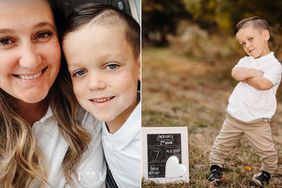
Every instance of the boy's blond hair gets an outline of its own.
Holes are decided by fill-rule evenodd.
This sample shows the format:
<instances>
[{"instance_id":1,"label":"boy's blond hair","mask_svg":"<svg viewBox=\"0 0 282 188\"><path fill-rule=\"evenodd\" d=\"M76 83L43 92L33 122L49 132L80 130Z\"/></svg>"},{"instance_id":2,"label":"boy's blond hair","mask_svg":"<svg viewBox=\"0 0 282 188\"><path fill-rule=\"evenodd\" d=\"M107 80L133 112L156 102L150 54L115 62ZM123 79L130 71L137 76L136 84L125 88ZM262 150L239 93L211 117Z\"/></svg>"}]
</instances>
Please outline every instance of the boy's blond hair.
<instances>
[{"instance_id":1,"label":"boy's blond hair","mask_svg":"<svg viewBox=\"0 0 282 188\"><path fill-rule=\"evenodd\" d=\"M257 29L267 30L269 33L270 35L270 27L266 20L264 18L257 16L252 16L254 17L250 17L242 20L237 23L236 26L234 34L236 35L239 30L246 27L251 26L252 26Z\"/></svg>"},{"instance_id":2,"label":"boy's blond hair","mask_svg":"<svg viewBox=\"0 0 282 188\"><path fill-rule=\"evenodd\" d=\"M74 9L72 13L67 17L62 38L64 39L68 34L72 32L77 30L83 26L90 23L102 24L117 25L117 23L124 28L125 32L125 37L127 41L131 46L135 57L138 58L140 54L140 26L134 18L120 10L112 6L106 4L96 3L87 3L79 6Z\"/></svg>"}]
</instances>

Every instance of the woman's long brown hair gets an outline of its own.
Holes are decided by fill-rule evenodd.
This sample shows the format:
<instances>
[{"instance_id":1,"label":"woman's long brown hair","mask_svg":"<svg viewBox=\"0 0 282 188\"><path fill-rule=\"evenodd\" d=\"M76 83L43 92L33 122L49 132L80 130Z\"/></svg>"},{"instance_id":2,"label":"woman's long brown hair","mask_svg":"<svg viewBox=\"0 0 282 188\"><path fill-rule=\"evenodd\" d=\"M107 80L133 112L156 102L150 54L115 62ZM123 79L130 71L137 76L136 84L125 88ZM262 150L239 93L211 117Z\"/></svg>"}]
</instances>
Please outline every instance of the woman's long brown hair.
<instances>
[{"instance_id":1,"label":"woman's long brown hair","mask_svg":"<svg viewBox=\"0 0 282 188\"><path fill-rule=\"evenodd\" d=\"M15 104L15 99L0 88L0 188L24 188L29 187L34 180L39 181L40 185L42 186L47 183L47 165L41 152L36 143L36 139L32 130L32 126L27 123L17 112L17 107ZM58 76L50 90L48 96L49 106L50 106L57 121L60 133L68 144L69 146L63 161L63 167L65 176L68 183L72 183L71 175L80 159L82 154L86 150L91 139L90 134L79 125L78 112L79 106L73 93L70 79L65 62L63 59Z\"/></svg>"}]
</instances>

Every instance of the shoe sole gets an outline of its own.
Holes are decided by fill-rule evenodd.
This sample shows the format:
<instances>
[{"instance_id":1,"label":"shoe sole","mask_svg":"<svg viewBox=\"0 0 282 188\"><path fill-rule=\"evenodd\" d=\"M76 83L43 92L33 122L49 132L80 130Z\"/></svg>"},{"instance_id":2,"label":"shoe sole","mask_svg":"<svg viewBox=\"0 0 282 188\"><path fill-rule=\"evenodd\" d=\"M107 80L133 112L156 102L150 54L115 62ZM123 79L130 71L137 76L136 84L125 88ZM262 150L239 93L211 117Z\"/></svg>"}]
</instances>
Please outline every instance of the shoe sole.
<instances>
[{"instance_id":1,"label":"shoe sole","mask_svg":"<svg viewBox=\"0 0 282 188\"><path fill-rule=\"evenodd\" d=\"M258 186L263 187L265 186L261 184L261 182L253 177L251 181L253 183Z\"/></svg>"}]
</instances>

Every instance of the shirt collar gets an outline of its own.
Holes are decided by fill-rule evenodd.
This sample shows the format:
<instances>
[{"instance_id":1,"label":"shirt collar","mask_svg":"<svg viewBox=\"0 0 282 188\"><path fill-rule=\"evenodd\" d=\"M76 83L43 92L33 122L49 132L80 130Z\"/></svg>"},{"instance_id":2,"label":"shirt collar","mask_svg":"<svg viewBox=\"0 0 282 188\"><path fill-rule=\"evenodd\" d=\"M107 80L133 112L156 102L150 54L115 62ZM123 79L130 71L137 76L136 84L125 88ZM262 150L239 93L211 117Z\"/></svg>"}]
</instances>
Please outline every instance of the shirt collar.
<instances>
[{"instance_id":1,"label":"shirt collar","mask_svg":"<svg viewBox=\"0 0 282 188\"><path fill-rule=\"evenodd\" d=\"M50 106L49 106L46 113L46 114L38 121L42 123L43 122L50 118L54 115L52 110Z\"/></svg>"},{"instance_id":2,"label":"shirt collar","mask_svg":"<svg viewBox=\"0 0 282 188\"><path fill-rule=\"evenodd\" d=\"M116 144L116 147L121 148L125 147L126 146L140 133L141 133L141 103L140 101L128 118L125 123L121 126L119 130L113 134L111 134L108 132L105 122L104 124L102 130L103 128L103 137L108 137L112 142L112 144Z\"/></svg>"},{"instance_id":3,"label":"shirt collar","mask_svg":"<svg viewBox=\"0 0 282 188\"><path fill-rule=\"evenodd\" d=\"M271 52L263 56L256 59L254 59L258 62L262 62L260 63L265 62L274 57L274 52Z\"/></svg>"},{"instance_id":4,"label":"shirt collar","mask_svg":"<svg viewBox=\"0 0 282 188\"><path fill-rule=\"evenodd\" d=\"M50 106L49 106L46 113L41 119L37 121L33 124L32 128L35 134L38 138L42 134L42 130L45 134L45 132L48 132L53 129L56 124L56 120L54 119L54 115Z\"/></svg>"}]
</instances>

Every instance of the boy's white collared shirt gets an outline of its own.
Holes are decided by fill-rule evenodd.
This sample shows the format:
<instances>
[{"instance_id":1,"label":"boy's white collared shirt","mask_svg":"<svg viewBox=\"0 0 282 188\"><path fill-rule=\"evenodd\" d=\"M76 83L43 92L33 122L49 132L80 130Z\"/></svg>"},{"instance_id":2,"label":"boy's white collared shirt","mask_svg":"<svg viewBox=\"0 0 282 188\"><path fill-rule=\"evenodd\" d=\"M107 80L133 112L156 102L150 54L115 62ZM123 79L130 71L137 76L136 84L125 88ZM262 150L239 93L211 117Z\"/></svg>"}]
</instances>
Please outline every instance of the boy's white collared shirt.
<instances>
[{"instance_id":1,"label":"boy's white collared shirt","mask_svg":"<svg viewBox=\"0 0 282 188\"><path fill-rule=\"evenodd\" d=\"M117 184L119 188L124 188L128 187L133 188L139 188L141 183L140 175L141 151L141 101L135 108L126 121L118 131L111 135L108 131L105 122L102 128L102 139L103 147L107 163Z\"/></svg>"},{"instance_id":2,"label":"boy's white collared shirt","mask_svg":"<svg viewBox=\"0 0 282 188\"><path fill-rule=\"evenodd\" d=\"M270 53L262 57L255 59L249 56L243 57L235 67L238 66L257 69L263 71L264 73L263 77L269 80L273 83L273 88L266 90L258 90L251 86L246 83L240 82L237 85L234 89L229 99L229 103L227 108L227 112L234 117L242 121L246 122L251 121L262 118L267 118L271 119L275 112L277 104L276 99L276 92L280 83L281 79L282 68L280 63L275 57L273 52Z\"/></svg>"}]
</instances>

